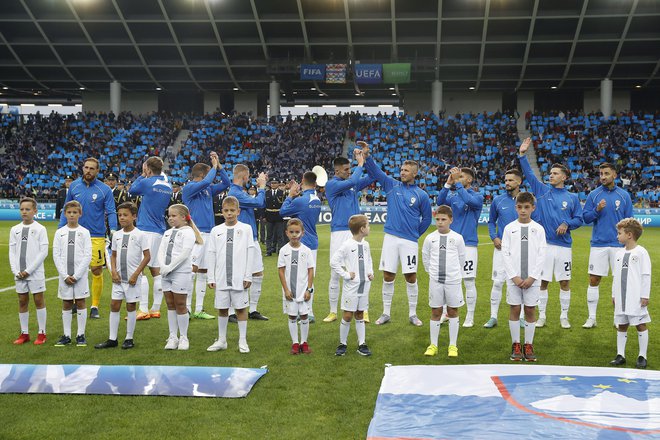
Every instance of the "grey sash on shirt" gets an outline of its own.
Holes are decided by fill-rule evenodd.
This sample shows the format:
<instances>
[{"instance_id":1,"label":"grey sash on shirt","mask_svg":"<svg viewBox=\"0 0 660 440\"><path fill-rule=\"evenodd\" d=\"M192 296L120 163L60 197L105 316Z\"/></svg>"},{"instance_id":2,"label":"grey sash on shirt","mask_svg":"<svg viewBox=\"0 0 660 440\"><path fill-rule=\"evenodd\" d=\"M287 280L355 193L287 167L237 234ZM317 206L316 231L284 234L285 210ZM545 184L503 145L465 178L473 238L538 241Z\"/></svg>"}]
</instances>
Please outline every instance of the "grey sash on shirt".
<instances>
[{"instance_id":1,"label":"grey sash on shirt","mask_svg":"<svg viewBox=\"0 0 660 440\"><path fill-rule=\"evenodd\" d=\"M75 249L76 231L69 231L68 236L67 259L67 275L72 276L75 274L75 264L74 260L75 254Z\"/></svg>"},{"instance_id":2,"label":"grey sash on shirt","mask_svg":"<svg viewBox=\"0 0 660 440\"><path fill-rule=\"evenodd\" d=\"M22 272L27 268L26 258L27 254L27 249L30 227L23 227L22 229L20 249L19 266L19 271Z\"/></svg>"},{"instance_id":3,"label":"grey sash on shirt","mask_svg":"<svg viewBox=\"0 0 660 440\"><path fill-rule=\"evenodd\" d=\"M291 260L290 283L290 290L295 301L297 295L297 284L298 270L299 250L292 250Z\"/></svg>"},{"instance_id":4,"label":"grey sash on shirt","mask_svg":"<svg viewBox=\"0 0 660 440\"><path fill-rule=\"evenodd\" d=\"M447 236L440 236L439 244L439 248L438 261L439 259L438 268L438 282L442 284L446 283L446 270L447 248Z\"/></svg>"},{"instance_id":5,"label":"grey sash on shirt","mask_svg":"<svg viewBox=\"0 0 660 440\"><path fill-rule=\"evenodd\" d=\"M524 280L528 278L528 264L529 242L529 227L526 226L521 228L521 273L520 277Z\"/></svg>"},{"instance_id":6,"label":"grey sash on shirt","mask_svg":"<svg viewBox=\"0 0 660 440\"><path fill-rule=\"evenodd\" d=\"M233 280L233 249L234 235L235 229L227 229L226 254L226 270L227 286L233 287L232 278Z\"/></svg>"},{"instance_id":7,"label":"grey sash on shirt","mask_svg":"<svg viewBox=\"0 0 660 440\"><path fill-rule=\"evenodd\" d=\"M172 231L172 235L170 236L166 251L165 265L167 265L171 263L173 250L176 236L179 231L175 229L175 230Z\"/></svg>"}]
</instances>

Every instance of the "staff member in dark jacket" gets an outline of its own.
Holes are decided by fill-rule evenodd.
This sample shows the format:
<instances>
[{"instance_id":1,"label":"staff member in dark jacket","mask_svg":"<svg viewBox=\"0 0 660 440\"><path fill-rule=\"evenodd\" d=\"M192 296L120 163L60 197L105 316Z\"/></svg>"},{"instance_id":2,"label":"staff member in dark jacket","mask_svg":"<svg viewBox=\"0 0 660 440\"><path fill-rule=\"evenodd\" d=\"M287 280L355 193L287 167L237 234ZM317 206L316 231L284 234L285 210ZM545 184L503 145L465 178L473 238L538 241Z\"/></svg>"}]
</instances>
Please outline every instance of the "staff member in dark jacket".
<instances>
[{"instance_id":1,"label":"staff member in dark jacket","mask_svg":"<svg viewBox=\"0 0 660 440\"><path fill-rule=\"evenodd\" d=\"M279 189L280 185L277 181L270 182L270 189L266 191L266 207L265 216L267 223L267 249L266 256L278 253L281 247L285 244L284 239L284 222L280 214L280 209L287 196L283 190Z\"/></svg>"},{"instance_id":2,"label":"staff member in dark jacket","mask_svg":"<svg viewBox=\"0 0 660 440\"><path fill-rule=\"evenodd\" d=\"M64 187L58 190L57 195L56 205L55 212L55 217L58 221L60 218L61 212L65 203L66 196L70 185L74 179L72 176L68 175L65 178Z\"/></svg>"}]
</instances>

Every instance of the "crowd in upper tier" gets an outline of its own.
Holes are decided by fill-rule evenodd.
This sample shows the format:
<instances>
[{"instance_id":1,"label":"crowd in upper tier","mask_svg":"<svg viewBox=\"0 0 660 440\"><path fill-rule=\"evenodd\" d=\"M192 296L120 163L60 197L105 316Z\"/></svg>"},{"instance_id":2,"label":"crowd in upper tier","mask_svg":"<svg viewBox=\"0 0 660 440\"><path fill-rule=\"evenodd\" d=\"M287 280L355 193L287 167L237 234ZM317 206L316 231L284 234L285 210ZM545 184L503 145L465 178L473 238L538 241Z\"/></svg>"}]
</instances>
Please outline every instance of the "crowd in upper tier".
<instances>
[{"instance_id":1,"label":"crowd in upper tier","mask_svg":"<svg viewBox=\"0 0 660 440\"><path fill-rule=\"evenodd\" d=\"M325 115L307 115L303 117L259 118L246 114L173 115L162 113L135 115L128 112L117 115L101 113L81 113L77 115L0 115L0 198L12 199L29 194L43 200L52 200L68 175L77 176L83 158L91 156L101 159L101 176L111 172L127 183L139 176L143 159L153 154L165 157L168 176L182 184L189 180L191 167L197 162L207 162L210 151L216 151L227 170L237 163L247 163L254 177L262 170L275 180L299 179L303 172L321 164L332 176L332 159L349 152L353 141L363 140L371 144L374 158L386 172L396 175L402 162L410 158L420 163L419 183L434 199L445 181L447 169L453 166L470 166L476 171L475 186L483 193L486 203L503 191L503 171L517 164L516 156L520 140L515 116L498 112L490 112L435 116L431 114ZM659 144L660 116L651 114L622 113L605 120L600 114L558 113L531 114L527 119L542 176L547 173L552 162L566 163L572 174L569 186L582 200L598 185L598 163L613 162L619 168L620 184L630 192L638 207L658 206L660 195L658 153ZM364 190L363 201L371 202L385 199L377 184ZM171 147L181 129L189 130L187 138L178 152Z\"/></svg>"}]
</instances>

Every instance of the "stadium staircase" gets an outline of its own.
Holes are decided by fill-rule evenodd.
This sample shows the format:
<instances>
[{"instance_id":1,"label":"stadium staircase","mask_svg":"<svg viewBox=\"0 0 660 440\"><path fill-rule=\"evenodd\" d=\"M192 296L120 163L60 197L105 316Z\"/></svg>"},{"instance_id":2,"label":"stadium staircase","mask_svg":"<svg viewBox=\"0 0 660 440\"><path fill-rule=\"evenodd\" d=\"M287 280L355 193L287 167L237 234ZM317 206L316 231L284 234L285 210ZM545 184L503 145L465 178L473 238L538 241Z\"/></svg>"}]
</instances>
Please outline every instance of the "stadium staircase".
<instances>
[{"instance_id":1,"label":"stadium staircase","mask_svg":"<svg viewBox=\"0 0 660 440\"><path fill-rule=\"evenodd\" d=\"M541 181L544 181L539 168L537 160L537 156L533 142L527 152L527 156L530 163L532 169L536 177ZM531 132L525 127L525 118L517 118L517 125L518 135L521 142L525 139L531 136Z\"/></svg>"},{"instance_id":2,"label":"stadium staircase","mask_svg":"<svg viewBox=\"0 0 660 440\"><path fill-rule=\"evenodd\" d=\"M178 134L176 139L173 145L173 152L172 157L176 157L188 138L190 131L188 130L182 129ZM164 161L164 170L167 174L170 168L170 162L169 157L166 157Z\"/></svg>"}]
</instances>

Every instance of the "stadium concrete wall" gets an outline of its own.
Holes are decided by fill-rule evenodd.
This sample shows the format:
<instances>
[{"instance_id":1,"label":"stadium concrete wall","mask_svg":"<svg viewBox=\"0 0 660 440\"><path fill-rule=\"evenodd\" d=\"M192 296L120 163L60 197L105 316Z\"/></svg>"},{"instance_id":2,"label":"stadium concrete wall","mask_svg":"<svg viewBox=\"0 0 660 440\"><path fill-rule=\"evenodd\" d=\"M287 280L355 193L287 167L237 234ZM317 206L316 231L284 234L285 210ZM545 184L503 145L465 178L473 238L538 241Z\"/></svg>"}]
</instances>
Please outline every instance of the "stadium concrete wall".
<instances>
[{"instance_id":1,"label":"stadium concrete wall","mask_svg":"<svg viewBox=\"0 0 660 440\"><path fill-rule=\"evenodd\" d=\"M244 113L251 112L255 115L258 114L258 93L238 93L238 92L234 94L234 109L239 113Z\"/></svg>"},{"instance_id":2,"label":"stadium concrete wall","mask_svg":"<svg viewBox=\"0 0 660 440\"><path fill-rule=\"evenodd\" d=\"M612 110L618 112L631 109L631 98L630 91L624 90L614 90L612 94ZM588 113L600 111L600 90L594 91L584 91L584 111Z\"/></svg>"},{"instance_id":3,"label":"stadium concrete wall","mask_svg":"<svg viewBox=\"0 0 660 440\"><path fill-rule=\"evenodd\" d=\"M120 107L121 111L129 111L133 113L148 113L158 111L158 94L155 92L134 92L130 93L122 93ZM97 112L110 112L110 98L109 93L93 92L83 92L82 97L82 105L83 111L88 112L92 111Z\"/></svg>"},{"instance_id":4,"label":"stadium concrete wall","mask_svg":"<svg viewBox=\"0 0 660 440\"><path fill-rule=\"evenodd\" d=\"M213 92L204 92L204 114L211 114L215 112L220 106L220 94Z\"/></svg>"}]
</instances>

